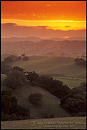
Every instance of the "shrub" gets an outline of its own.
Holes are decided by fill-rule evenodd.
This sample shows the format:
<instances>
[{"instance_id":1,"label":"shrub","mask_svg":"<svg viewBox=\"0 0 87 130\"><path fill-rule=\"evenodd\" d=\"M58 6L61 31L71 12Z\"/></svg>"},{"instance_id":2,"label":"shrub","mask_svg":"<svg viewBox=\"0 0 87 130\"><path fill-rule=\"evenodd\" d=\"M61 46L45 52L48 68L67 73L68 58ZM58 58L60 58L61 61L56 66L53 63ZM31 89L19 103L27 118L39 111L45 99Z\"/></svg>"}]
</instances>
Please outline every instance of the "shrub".
<instances>
[{"instance_id":1,"label":"shrub","mask_svg":"<svg viewBox=\"0 0 87 130\"><path fill-rule=\"evenodd\" d=\"M75 61L76 64L79 65L85 66L86 65L86 61L82 58L76 58Z\"/></svg>"},{"instance_id":2,"label":"shrub","mask_svg":"<svg viewBox=\"0 0 87 130\"><path fill-rule=\"evenodd\" d=\"M78 115L78 113L82 113L86 112L86 100L84 96L80 94L75 94L77 93L73 94L74 95L71 94L64 97L60 100L60 105L73 115Z\"/></svg>"},{"instance_id":3,"label":"shrub","mask_svg":"<svg viewBox=\"0 0 87 130\"><path fill-rule=\"evenodd\" d=\"M21 56L23 57L27 55L23 54Z\"/></svg>"},{"instance_id":4,"label":"shrub","mask_svg":"<svg viewBox=\"0 0 87 130\"><path fill-rule=\"evenodd\" d=\"M28 97L29 101L32 105L41 105L43 96L39 93L36 93L32 94Z\"/></svg>"},{"instance_id":5,"label":"shrub","mask_svg":"<svg viewBox=\"0 0 87 130\"><path fill-rule=\"evenodd\" d=\"M24 58L23 56L23 61L26 61L30 59L28 58L30 57L26 56Z\"/></svg>"},{"instance_id":6,"label":"shrub","mask_svg":"<svg viewBox=\"0 0 87 130\"><path fill-rule=\"evenodd\" d=\"M11 116L10 114L10 119L13 120L17 120L17 116L14 112Z\"/></svg>"},{"instance_id":7,"label":"shrub","mask_svg":"<svg viewBox=\"0 0 87 130\"><path fill-rule=\"evenodd\" d=\"M34 84L34 82L38 82L38 79L39 75L34 71L32 72L27 72L26 78L28 79L26 80L30 80L31 84Z\"/></svg>"},{"instance_id":8,"label":"shrub","mask_svg":"<svg viewBox=\"0 0 87 130\"><path fill-rule=\"evenodd\" d=\"M2 121L6 121L10 120L10 115L4 112L1 112L1 119Z\"/></svg>"},{"instance_id":9,"label":"shrub","mask_svg":"<svg viewBox=\"0 0 87 130\"><path fill-rule=\"evenodd\" d=\"M4 63L8 64L9 63L13 62L13 58L11 57L7 57L4 59Z\"/></svg>"},{"instance_id":10,"label":"shrub","mask_svg":"<svg viewBox=\"0 0 87 130\"><path fill-rule=\"evenodd\" d=\"M24 72L24 69L19 67L20 66L15 66L10 69L12 73L12 71L19 71Z\"/></svg>"}]
</instances>

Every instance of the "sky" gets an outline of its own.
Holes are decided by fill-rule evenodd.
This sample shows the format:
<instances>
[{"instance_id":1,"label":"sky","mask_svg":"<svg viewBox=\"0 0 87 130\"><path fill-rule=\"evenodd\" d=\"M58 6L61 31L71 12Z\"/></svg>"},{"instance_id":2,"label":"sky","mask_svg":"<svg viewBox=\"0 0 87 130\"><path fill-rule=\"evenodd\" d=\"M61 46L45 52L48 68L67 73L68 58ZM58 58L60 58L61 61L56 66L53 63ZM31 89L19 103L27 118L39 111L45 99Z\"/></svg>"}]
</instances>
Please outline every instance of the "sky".
<instances>
[{"instance_id":1,"label":"sky","mask_svg":"<svg viewBox=\"0 0 87 130\"><path fill-rule=\"evenodd\" d=\"M2 32L2 37L17 36L15 35L22 36L26 36L20 31L24 31L27 36L29 35L37 35L41 36L40 34L42 31L43 36L45 37L49 35L49 36L53 35L54 38L55 34L60 37L70 37L71 35L74 36L85 36L86 26L86 1L1 1L1 20L2 26L1 24ZM59 33L62 33L60 36ZM6 29L10 28L9 29L9 30ZM72 31L73 33L73 34L71 33ZM30 33L31 31L31 34ZM19 34L20 33L22 34ZM46 36L45 35L46 33Z\"/></svg>"}]
</instances>

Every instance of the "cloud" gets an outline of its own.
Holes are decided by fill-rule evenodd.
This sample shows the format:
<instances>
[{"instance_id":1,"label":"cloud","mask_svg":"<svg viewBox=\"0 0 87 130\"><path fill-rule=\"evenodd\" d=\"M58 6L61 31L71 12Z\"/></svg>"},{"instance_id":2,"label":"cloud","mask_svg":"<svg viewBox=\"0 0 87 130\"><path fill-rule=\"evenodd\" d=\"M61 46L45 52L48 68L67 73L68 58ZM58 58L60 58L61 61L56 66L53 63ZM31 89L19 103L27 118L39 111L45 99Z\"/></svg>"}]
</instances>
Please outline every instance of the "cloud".
<instances>
[{"instance_id":1,"label":"cloud","mask_svg":"<svg viewBox=\"0 0 87 130\"><path fill-rule=\"evenodd\" d=\"M48 26L37 26L34 28L41 29L48 29Z\"/></svg>"},{"instance_id":2,"label":"cloud","mask_svg":"<svg viewBox=\"0 0 87 130\"><path fill-rule=\"evenodd\" d=\"M60 38L65 36L74 37L85 37L86 35L86 30L82 29L84 30L70 30L66 31L60 30L55 30L51 29L47 26L39 26L35 27L31 26L19 26L15 23L3 23L5 24L1 24L1 37L23 37L34 36L44 38L60 37Z\"/></svg>"},{"instance_id":3,"label":"cloud","mask_svg":"<svg viewBox=\"0 0 87 130\"><path fill-rule=\"evenodd\" d=\"M64 26L67 28L68 27L72 27L70 26Z\"/></svg>"},{"instance_id":4,"label":"cloud","mask_svg":"<svg viewBox=\"0 0 87 130\"><path fill-rule=\"evenodd\" d=\"M12 26L10 27L14 26L17 26L17 24L15 23L3 23L2 26L4 25L4 26L9 27Z\"/></svg>"},{"instance_id":5,"label":"cloud","mask_svg":"<svg viewBox=\"0 0 87 130\"><path fill-rule=\"evenodd\" d=\"M50 4L46 4L46 6L50 7L52 5Z\"/></svg>"}]
</instances>

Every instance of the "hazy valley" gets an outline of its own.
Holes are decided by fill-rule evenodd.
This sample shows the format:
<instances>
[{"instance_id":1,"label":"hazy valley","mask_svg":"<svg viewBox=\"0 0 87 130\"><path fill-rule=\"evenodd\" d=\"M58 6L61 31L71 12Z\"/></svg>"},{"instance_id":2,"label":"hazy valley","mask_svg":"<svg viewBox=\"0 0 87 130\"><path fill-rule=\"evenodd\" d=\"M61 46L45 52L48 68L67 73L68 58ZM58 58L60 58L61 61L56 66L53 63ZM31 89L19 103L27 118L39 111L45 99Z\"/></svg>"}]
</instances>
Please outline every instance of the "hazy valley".
<instances>
[{"instance_id":1,"label":"hazy valley","mask_svg":"<svg viewBox=\"0 0 87 130\"><path fill-rule=\"evenodd\" d=\"M1 53L4 54L2 53L14 54L21 55L23 53L27 54L25 55L34 56L58 56L75 57L79 56L81 57L86 55L86 41L84 40L73 40L69 39L71 40L66 39L68 40L61 39L63 40L57 39L55 41L54 37L53 39L42 39L35 37L30 37L28 38L12 38L2 39L1 44Z\"/></svg>"}]
</instances>

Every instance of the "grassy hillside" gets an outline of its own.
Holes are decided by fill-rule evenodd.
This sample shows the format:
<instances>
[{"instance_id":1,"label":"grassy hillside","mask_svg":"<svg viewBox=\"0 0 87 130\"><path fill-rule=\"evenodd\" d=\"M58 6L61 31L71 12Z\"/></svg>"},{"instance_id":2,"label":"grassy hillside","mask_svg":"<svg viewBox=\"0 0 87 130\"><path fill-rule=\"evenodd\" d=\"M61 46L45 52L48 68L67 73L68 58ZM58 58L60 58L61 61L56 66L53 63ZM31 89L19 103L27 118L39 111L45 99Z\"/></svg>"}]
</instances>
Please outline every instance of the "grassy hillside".
<instances>
[{"instance_id":1,"label":"grassy hillside","mask_svg":"<svg viewBox=\"0 0 87 130\"><path fill-rule=\"evenodd\" d=\"M60 100L58 98L51 94L49 92L38 86L32 86L28 84L26 84L26 85L13 91L13 97L14 95L17 99L18 100L18 104L24 107L25 108L30 109L30 115L31 119L36 118L45 118L45 117L48 113L48 117L51 113L54 117L70 117L71 115L62 108L61 108L59 104L60 104ZM42 94L43 98L42 100L42 104L41 107L37 107L30 104L29 105L28 96L33 93L38 93ZM2 85L1 90L10 90L10 88L6 88L8 87ZM2 77L1 80L3 81L5 79L6 75L2 74L1 77Z\"/></svg>"},{"instance_id":2,"label":"grassy hillside","mask_svg":"<svg viewBox=\"0 0 87 130\"><path fill-rule=\"evenodd\" d=\"M31 119L30 120L12 121L2 121L1 124L2 129L44 129L53 128L53 129L57 128L61 129L65 128L67 129L71 128L76 129L84 129L86 126L86 121L85 117L71 117L71 115L62 108L60 106L60 100L56 97L48 92L42 88L37 86L32 86L28 84L24 86L22 86L22 87L15 90L14 90L13 94L18 100L18 104L28 109L30 109L30 115ZM84 80L85 82L85 75L86 71L85 68L78 66L74 63L74 59L69 57L53 57L35 56L31 56L29 61L20 61L12 63L13 66L19 66L30 72L31 71L35 71L40 74L43 74L50 75L56 79L61 80L70 87L72 87L79 86ZM37 92L41 93L43 96L42 105L41 107L37 107L30 104L29 104L28 100L28 96L33 93L37 93ZM47 119L42 119L40 118L45 118L44 116L48 114L49 115L50 113L54 115L55 118ZM2 81L4 80L5 76L6 75L1 75L2 77ZM1 88L6 90L6 87L4 86ZM36 118L37 120L34 119ZM61 117L63 118L60 118Z\"/></svg>"},{"instance_id":3,"label":"grassy hillside","mask_svg":"<svg viewBox=\"0 0 87 130\"><path fill-rule=\"evenodd\" d=\"M25 86L23 87L22 87L14 91L14 95L18 100L18 104L28 109L30 108L30 115L31 119L34 118L43 118L43 115L47 115L46 114L50 115L51 112L55 117L66 117L71 115L69 114L65 111L65 110L60 107L59 103L60 103L59 99L45 90L40 87L34 86L35 87L29 86ZM41 107L37 107L30 104L29 104L28 100L28 96L32 93L38 93L38 92L43 95L43 98Z\"/></svg>"},{"instance_id":4,"label":"grassy hillside","mask_svg":"<svg viewBox=\"0 0 87 130\"><path fill-rule=\"evenodd\" d=\"M84 117L69 117L65 118L58 118L52 119L54 118L50 119L42 119L34 120L36 119L32 120L28 120L14 121L5 121L1 122L1 128L4 129L86 129L86 118Z\"/></svg>"},{"instance_id":5,"label":"grassy hillside","mask_svg":"<svg viewBox=\"0 0 87 130\"><path fill-rule=\"evenodd\" d=\"M72 88L80 85L80 83L84 82L86 78L86 69L83 67L79 66L74 63L74 58L68 57L60 57L54 56L56 57L48 56L50 57L44 56L30 56L30 60L25 62L26 61L19 61L12 64L13 66L17 66L16 65L21 67L28 71L35 71L40 74L45 74L50 75L56 79L58 79L64 82L64 84L65 84Z\"/></svg>"}]
</instances>

